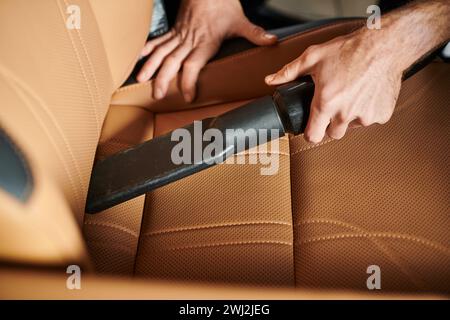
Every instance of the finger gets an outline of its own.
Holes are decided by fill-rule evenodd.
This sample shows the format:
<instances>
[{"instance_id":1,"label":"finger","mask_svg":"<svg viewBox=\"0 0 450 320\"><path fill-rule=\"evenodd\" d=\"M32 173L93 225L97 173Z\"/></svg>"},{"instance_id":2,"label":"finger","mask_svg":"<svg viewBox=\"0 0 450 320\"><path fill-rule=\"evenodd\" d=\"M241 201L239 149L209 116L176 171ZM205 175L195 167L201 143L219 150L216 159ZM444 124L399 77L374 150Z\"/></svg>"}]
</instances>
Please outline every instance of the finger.
<instances>
[{"instance_id":1,"label":"finger","mask_svg":"<svg viewBox=\"0 0 450 320\"><path fill-rule=\"evenodd\" d=\"M261 46L272 45L277 42L277 36L273 34L268 33L262 28L250 22L249 20L245 19L241 26L238 27L237 35L245 38L251 42L257 45Z\"/></svg>"},{"instance_id":2,"label":"finger","mask_svg":"<svg viewBox=\"0 0 450 320\"><path fill-rule=\"evenodd\" d=\"M181 85L182 90L184 98L188 103L194 100L196 93L196 83L198 79L201 70L207 63L210 58L217 52L218 48L217 46L210 45L208 46L204 46L200 48L195 49L188 58L183 65L183 71Z\"/></svg>"},{"instance_id":3,"label":"finger","mask_svg":"<svg viewBox=\"0 0 450 320\"><path fill-rule=\"evenodd\" d=\"M315 95L311 104L311 109L310 114L307 125L305 129L304 135L306 140L313 143L318 143L322 141L325 135L326 129L330 122L331 118L329 114L325 112L319 110L317 100Z\"/></svg>"},{"instance_id":4,"label":"finger","mask_svg":"<svg viewBox=\"0 0 450 320\"><path fill-rule=\"evenodd\" d=\"M154 83L154 99L162 99L166 95L170 81L174 78L180 69L182 63L193 49L189 43L183 43L168 56L165 59L162 66L159 71Z\"/></svg>"},{"instance_id":5,"label":"finger","mask_svg":"<svg viewBox=\"0 0 450 320\"><path fill-rule=\"evenodd\" d=\"M151 54L142 68L137 77L138 82L144 82L149 80L160 66L164 58L175 49L178 45L180 41L178 37L174 37L162 44Z\"/></svg>"},{"instance_id":6,"label":"finger","mask_svg":"<svg viewBox=\"0 0 450 320\"><path fill-rule=\"evenodd\" d=\"M170 31L165 34L161 36L151 40L147 42L141 51L141 57L144 57L150 54L156 47L169 39L174 35L173 31Z\"/></svg>"},{"instance_id":7,"label":"finger","mask_svg":"<svg viewBox=\"0 0 450 320\"><path fill-rule=\"evenodd\" d=\"M337 139L341 139L346 133L348 126L348 122L342 122L335 118L333 118L328 126L327 131L326 129L327 134L330 138Z\"/></svg>"},{"instance_id":8,"label":"finger","mask_svg":"<svg viewBox=\"0 0 450 320\"><path fill-rule=\"evenodd\" d=\"M315 63L311 57L309 51L306 51L298 58L286 65L280 70L276 74L269 75L264 79L268 85L276 85L281 84L292 81L296 79L301 75L309 73L311 69Z\"/></svg>"}]
</instances>

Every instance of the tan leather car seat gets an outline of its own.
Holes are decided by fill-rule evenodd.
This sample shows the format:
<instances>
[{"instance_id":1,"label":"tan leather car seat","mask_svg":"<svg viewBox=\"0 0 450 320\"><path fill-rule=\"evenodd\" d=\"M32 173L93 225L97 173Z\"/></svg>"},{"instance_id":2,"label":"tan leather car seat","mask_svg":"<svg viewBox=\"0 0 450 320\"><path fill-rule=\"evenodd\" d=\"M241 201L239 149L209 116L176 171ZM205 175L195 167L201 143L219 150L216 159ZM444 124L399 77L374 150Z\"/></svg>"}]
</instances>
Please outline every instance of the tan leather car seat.
<instances>
[{"instance_id":1,"label":"tan leather car seat","mask_svg":"<svg viewBox=\"0 0 450 320\"><path fill-rule=\"evenodd\" d=\"M200 281L292 286L294 282L294 266L290 176L289 143L287 137L280 139L280 161L278 174L271 176L259 175L260 165L223 165L206 171L150 193L145 197L141 197L96 215L86 215L84 233L96 265L101 272L140 275L168 279L187 279ZM151 82L123 87L114 94L97 155L101 156L149 139L150 134L136 129L136 119L129 122L124 119L145 117L148 127L153 127L153 134L158 135L186 124L194 120L216 115L245 103L249 99L272 93L272 89L264 85L263 78L297 56L310 45L328 40L355 29L362 23L358 20L344 20L286 38L277 46L270 48L256 48L214 61L206 67L199 82L199 97L193 106L184 103L174 80L168 97L162 101L151 100Z\"/></svg>"},{"instance_id":2,"label":"tan leather car seat","mask_svg":"<svg viewBox=\"0 0 450 320\"><path fill-rule=\"evenodd\" d=\"M356 29L362 22L356 19L338 21L288 37L274 47L253 49L211 62L200 75L198 100L193 104L184 104L174 79L166 99L154 102L151 97L151 82L121 87L136 62L150 23L151 1L138 0L135 6L124 5L123 1L98 0L70 1L81 7L82 19L81 29L70 30L66 28L68 2L63 0L43 1L5 0L0 3L0 89L3 106L0 110L0 126L23 152L35 179L35 190L24 205L0 189L1 262L66 266L73 262L87 266L91 262L96 272L168 280L192 280L210 283L250 284L312 288L366 290L367 266L381 266L383 291L415 291L448 292L450 287L449 146L449 65L435 62L404 83L394 117L388 125L352 130L344 140L307 145L301 136L280 139L280 170L275 176L260 176L258 165L220 165L98 214L84 216L83 211L90 174L97 146L98 159L198 119L215 115L273 91L263 83L263 78L300 54L310 45L323 42ZM90 261L74 221L81 225ZM30 218L16 218L19 212L26 212Z\"/></svg>"},{"instance_id":3,"label":"tan leather car seat","mask_svg":"<svg viewBox=\"0 0 450 320\"><path fill-rule=\"evenodd\" d=\"M448 225L448 185L429 178L428 172L407 183L423 165L417 158L417 151L412 153L402 146L405 138L417 145L415 136L432 131L445 142L445 129L437 123L422 121L421 109L404 111L411 103L418 104L417 108L426 108L423 95L438 94L433 113L440 119L446 111L444 88L448 80L446 65L437 62L406 82L396 112L408 117L408 120L396 120L397 114L389 126L352 130L347 138L339 142L328 139L316 146L307 145L302 137L291 137L289 144L282 141L280 171L275 177L262 177L256 171L260 168L249 166L220 166L160 189L140 199L144 211L142 227L135 225L133 231L135 240L127 254L127 260L114 250L102 250L97 264L105 272L127 272L159 278L186 279L279 285L294 285L310 288L351 288L366 289L367 267L374 264L382 268L384 276L383 289L428 291L434 288L445 291L449 286L448 273L442 271L448 267ZM174 85L171 96L161 102L150 100L151 83L137 84L119 89L113 97L113 106L105 124L112 123L128 112L121 105L137 105L146 110L156 136L195 120L218 114L243 103L249 98L268 93L263 84L263 76L272 72L304 50L303 45L324 41L324 37L334 37L341 27L351 30L360 22L348 21L290 37L274 48L258 48L211 63L204 71L200 86L206 96L201 96L194 109L184 104ZM428 158L442 165L448 155L448 145L435 144ZM427 268L419 271L424 253L441 268L439 272L432 272ZM109 146L111 140L130 139L133 135L128 132L100 143L100 151ZM423 235L415 229L431 219L439 221L438 226L428 222L428 232ZM427 193L438 187L440 197L430 204ZM117 243L118 237L110 230L103 233L108 241ZM98 232L99 227L85 226L87 238ZM99 215L86 218L87 225L106 219ZM410 134L402 123L413 123L414 135ZM386 179L386 171L396 173L395 179ZM118 269L110 260L121 261L123 269ZM394 181L396 192L386 188ZM234 101L230 103L217 103L217 99ZM439 88L430 79L440 82L443 87ZM363 156L358 151L365 141ZM361 166L358 176L355 172L357 164ZM441 238L434 242L439 228ZM427 245L441 250L429 251ZM361 132L372 132L361 138ZM394 145L387 149L386 141ZM135 209L139 218L141 209ZM334 151L325 152L334 146Z\"/></svg>"}]
</instances>

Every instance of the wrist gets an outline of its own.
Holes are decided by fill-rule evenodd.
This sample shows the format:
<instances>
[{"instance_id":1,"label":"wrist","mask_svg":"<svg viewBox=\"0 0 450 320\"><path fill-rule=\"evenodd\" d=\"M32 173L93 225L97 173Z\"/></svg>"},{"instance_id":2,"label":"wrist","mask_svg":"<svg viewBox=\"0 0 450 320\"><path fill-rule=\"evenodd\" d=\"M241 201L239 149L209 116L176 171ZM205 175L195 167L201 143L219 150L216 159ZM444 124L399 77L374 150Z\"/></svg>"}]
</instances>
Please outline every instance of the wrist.
<instances>
[{"instance_id":1,"label":"wrist","mask_svg":"<svg viewBox=\"0 0 450 320\"><path fill-rule=\"evenodd\" d=\"M450 35L450 29L448 26L448 16L450 13L450 7L449 3L445 1L436 0L434 1L420 1L414 2L402 8L382 16L381 29L373 29L363 28L364 37L373 42L376 50L379 53L378 58L383 60L390 66L393 71L402 73L427 54L449 39Z\"/></svg>"},{"instance_id":2,"label":"wrist","mask_svg":"<svg viewBox=\"0 0 450 320\"><path fill-rule=\"evenodd\" d=\"M374 74L383 75L389 74L395 77L396 76L400 77L408 67L404 61L400 64L402 53L397 51L393 42L392 44L388 28L380 29L369 29L365 27L351 34L349 38L354 44L349 46L353 53L353 57L360 60L358 63L366 65L366 68L372 70Z\"/></svg>"},{"instance_id":3,"label":"wrist","mask_svg":"<svg viewBox=\"0 0 450 320\"><path fill-rule=\"evenodd\" d=\"M420 58L424 53L420 52L419 44L415 41L410 39L411 28L407 26L409 22L394 16L387 15L382 22L382 29L371 29L364 27L360 30L359 35L362 47L367 48L369 57L367 60L371 62L376 63L378 68L383 72L387 72L392 75L399 76Z\"/></svg>"}]
</instances>

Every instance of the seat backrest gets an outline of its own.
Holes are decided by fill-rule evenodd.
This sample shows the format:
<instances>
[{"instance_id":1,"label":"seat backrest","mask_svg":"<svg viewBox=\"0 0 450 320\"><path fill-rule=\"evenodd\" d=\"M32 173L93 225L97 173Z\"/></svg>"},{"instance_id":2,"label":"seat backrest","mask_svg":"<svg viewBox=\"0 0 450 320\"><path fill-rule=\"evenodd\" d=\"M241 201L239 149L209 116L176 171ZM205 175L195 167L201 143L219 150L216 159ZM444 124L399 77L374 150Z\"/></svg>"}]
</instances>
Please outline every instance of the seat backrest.
<instances>
[{"instance_id":1,"label":"seat backrest","mask_svg":"<svg viewBox=\"0 0 450 320\"><path fill-rule=\"evenodd\" d=\"M21 152L28 163L35 183L30 198L23 202L0 188L0 225L2 237L0 252L0 259L14 251L19 256L26 251L22 260L37 254L39 246L44 244L46 238L51 244L49 237L59 237L57 243L64 243L68 238L81 240L81 236L75 232L72 213L79 225L83 218L85 201L91 169L100 133L112 94L126 78L137 59L140 51L145 42L150 23L152 0L133 1L133 7L126 0L83 0L71 1L61 0L49 1L5 0L0 2L0 96L2 100L0 111L0 126L8 138ZM40 250L41 260L49 259L56 262L64 256L62 247L57 249ZM13 241L18 247L13 251L8 248ZM37 242L35 235L38 231L41 236ZM52 226L54 232L43 232Z\"/></svg>"}]
</instances>

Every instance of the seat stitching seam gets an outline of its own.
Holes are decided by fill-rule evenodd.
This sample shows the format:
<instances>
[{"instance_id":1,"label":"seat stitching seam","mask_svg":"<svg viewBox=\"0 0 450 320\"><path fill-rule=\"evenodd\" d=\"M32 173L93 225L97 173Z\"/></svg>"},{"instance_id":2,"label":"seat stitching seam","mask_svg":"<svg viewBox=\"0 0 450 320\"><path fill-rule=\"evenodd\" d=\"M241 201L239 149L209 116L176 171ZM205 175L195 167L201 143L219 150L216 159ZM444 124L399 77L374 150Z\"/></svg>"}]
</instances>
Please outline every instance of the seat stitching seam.
<instances>
[{"instance_id":1,"label":"seat stitching seam","mask_svg":"<svg viewBox=\"0 0 450 320\"><path fill-rule=\"evenodd\" d=\"M94 112L96 128L98 133L100 130L100 126L98 122L95 99L94 98L92 91L92 89L87 78L86 72L83 67L83 65L81 62L80 53L79 53L71 34L68 29L64 27L64 30L66 30L66 33L72 45L73 50L77 59L78 65L80 68L81 73L84 79L84 83L89 93L89 97L91 101ZM61 17L64 23L64 15L63 10L61 6L61 0L59 0L60 1L57 1ZM65 2L65 0L62 0L63 1Z\"/></svg>"},{"instance_id":2,"label":"seat stitching seam","mask_svg":"<svg viewBox=\"0 0 450 320\"><path fill-rule=\"evenodd\" d=\"M417 279L407 267L405 267L401 259L394 253L389 249L387 245L379 242L375 239L369 238L369 240L375 244L378 248L384 252L384 253L399 269L402 272L420 289L424 290L424 286L423 281ZM366 230L360 227L347 223L340 221L324 219L312 219L308 220L303 220L293 227L297 228L303 225L310 224L331 224L340 226L345 227L363 234L368 232Z\"/></svg>"},{"instance_id":3,"label":"seat stitching seam","mask_svg":"<svg viewBox=\"0 0 450 320\"><path fill-rule=\"evenodd\" d=\"M293 226L287 222L275 221L250 221L252 222L233 223L229 223L209 225L200 226L184 227L169 229L154 231L144 233L142 236L151 236L163 234L182 232L187 231L191 231L209 229L229 227L240 226L268 225L274 225Z\"/></svg>"},{"instance_id":4,"label":"seat stitching seam","mask_svg":"<svg viewBox=\"0 0 450 320\"><path fill-rule=\"evenodd\" d=\"M112 241L104 240L88 240L86 241L90 244L101 246L115 247L121 249L127 253L134 256L134 250L126 246L116 243Z\"/></svg>"},{"instance_id":5,"label":"seat stitching seam","mask_svg":"<svg viewBox=\"0 0 450 320\"><path fill-rule=\"evenodd\" d=\"M149 197L147 193L143 198L143 204L141 217L140 221L138 237L137 238L136 251L134 255L132 274L133 278L136 274L136 271L138 267L138 261L142 247L142 243L143 239L142 234L143 229L145 226L145 220L148 206L149 206L150 197Z\"/></svg>"},{"instance_id":6,"label":"seat stitching seam","mask_svg":"<svg viewBox=\"0 0 450 320\"><path fill-rule=\"evenodd\" d=\"M244 151L243 153L234 154L233 156L239 156L258 155L275 155L290 156L290 154L283 152L255 152L249 153ZM104 148L109 144L113 144L130 148L134 146L133 145L126 142L122 142L114 139L112 139L99 143L99 148Z\"/></svg>"},{"instance_id":7,"label":"seat stitching seam","mask_svg":"<svg viewBox=\"0 0 450 320\"><path fill-rule=\"evenodd\" d=\"M254 152L250 153L245 152L236 154L232 155L234 156L241 156L258 155L276 155L287 156L291 156L287 153L281 152Z\"/></svg>"},{"instance_id":8,"label":"seat stitching seam","mask_svg":"<svg viewBox=\"0 0 450 320\"><path fill-rule=\"evenodd\" d=\"M363 233L359 234L341 234L329 236L310 238L295 243L300 244L305 244L318 242L338 239L367 237L368 238L372 237L379 238L387 238L403 240L407 240L413 242L417 242L424 245L435 249L442 252L445 255L450 257L450 249L442 245L429 240L403 234L387 233Z\"/></svg>"},{"instance_id":9,"label":"seat stitching seam","mask_svg":"<svg viewBox=\"0 0 450 320\"><path fill-rule=\"evenodd\" d=\"M289 185L290 207L290 216L292 224L292 229L291 227L292 234L292 238L293 244L292 248L293 268L293 287L295 288L297 285L297 280L296 259L297 257L295 245L294 245L296 237L297 230L294 226L294 205L292 197L293 193L293 189L292 168L292 158L290 155L288 163L289 176ZM289 133L286 137L288 141L287 146L289 154L290 154L291 146L291 141Z\"/></svg>"},{"instance_id":10,"label":"seat stitching seam","mask_svg":"<svg viewBox=\"0 0 450 320\"><path fill-rule=\"evenodd\" d=\"M99 148L104 148L109 144L114 144L130 148L134 146L134 144L131 144L127 142L121 142L120 140L116 139L113 138L99 143ZM249 152L244 151L241 153L235 154L232 156L236 156L257 155L262 155L260 154L267 155L277 155L290 156L290 154L286 152L253 152L249 153Z\"/></svg>"},{"instance_id":11,"label":"seat stitching seam","mask_svg":"<svg viewBox=\"0 0 450 320\"><path fill-rule=\"evenodd\" d=\"M85 221L84 224L87 225L91 225L108 227L116 229L128 234L129 234L135 237L139 237L138 236L137 232L123 226L111 223L105 222L101 222Z\"/></svg>"},{"instance_id":12,"label":"seat stitching seam","mask_svg":"<svg viewBox=\"0 0 450 320\"><path fill-rule=\"evenodd\" d=\"M324 145L330 142L335 141L334 139L329 139L320 143L304 147L296 150L292 153L291 152L291 156L293 156L304 151L305 151L319 147ZM297 138L301 138L299 137L294 137L293 139Z\"/></svg>"},{"instance_id":13,"label":"seat stitching seam","mask_svg":"<svg viewBox=\"0 0 450 320\"><path fill-rule=\"evenodd\" d=\"M215 247L228 246L244 245L261 244L268 244L292 246L292 243L283 241L271 241L267 240L269 241L247 241L227 242L217 243L198 245L187 246L175 247L163 248L159 251L174 251L192 249L198 249Z\"/></svg>"},{"instance_id":14,"label":"seat stitching seam","mask_svg":"<svg viewBox=\"0 0 450 320\"><path fill-rule=\"evenodd\" d=\"M77 34L83 50L85 56L88 62L88 66L89 72L91 75L94 81L95 91L95 97L97 101L98 106L100 107L101 105L100 90L98 85L98 81L96 75L94 71L93 64L89 54L82 35L79 29L75 29L76 34ZM97 127L97 131L101 130L100 129L100 119L97 108L96 109L94 105L94 113L96 121ZM69 5L67 1L68 0L63 0L66 6L68 6Z\"/></svg>"}]
</instances>

